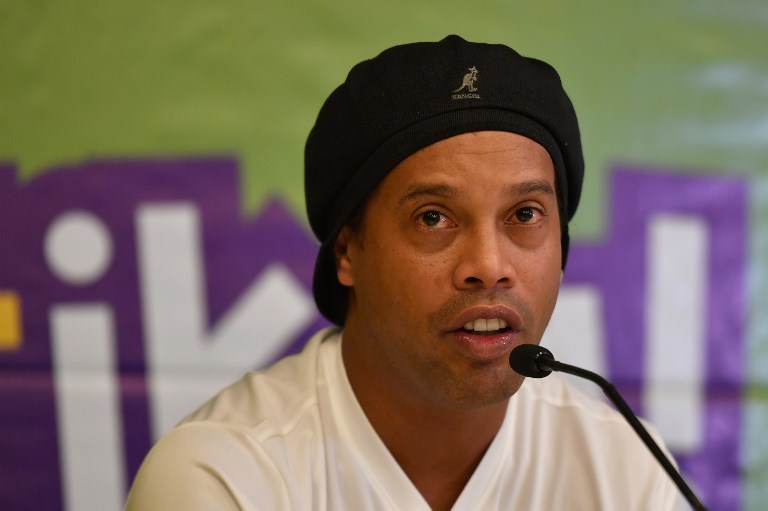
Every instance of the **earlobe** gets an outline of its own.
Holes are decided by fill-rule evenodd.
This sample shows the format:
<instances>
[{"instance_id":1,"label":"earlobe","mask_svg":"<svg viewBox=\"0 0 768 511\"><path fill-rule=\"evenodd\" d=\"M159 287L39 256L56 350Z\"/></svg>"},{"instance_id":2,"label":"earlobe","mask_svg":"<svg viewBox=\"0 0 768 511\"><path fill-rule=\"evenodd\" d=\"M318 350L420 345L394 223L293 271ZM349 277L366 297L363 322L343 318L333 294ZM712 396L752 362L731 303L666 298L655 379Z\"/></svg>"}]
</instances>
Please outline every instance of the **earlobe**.
<instances>
[{"instance_id":1,"label":"earlobe","mask_svg":"<svg viewBox=\"0 0 768 511\"><path fill-rule=\"evenodd\" d=\"M334 251L337 273L337 278L342 285L350 287L354 285L353 266L350 251L352 235L351 229L346 225L341 231L337 237L334 246Z\"/></svg>"}]
</instances>

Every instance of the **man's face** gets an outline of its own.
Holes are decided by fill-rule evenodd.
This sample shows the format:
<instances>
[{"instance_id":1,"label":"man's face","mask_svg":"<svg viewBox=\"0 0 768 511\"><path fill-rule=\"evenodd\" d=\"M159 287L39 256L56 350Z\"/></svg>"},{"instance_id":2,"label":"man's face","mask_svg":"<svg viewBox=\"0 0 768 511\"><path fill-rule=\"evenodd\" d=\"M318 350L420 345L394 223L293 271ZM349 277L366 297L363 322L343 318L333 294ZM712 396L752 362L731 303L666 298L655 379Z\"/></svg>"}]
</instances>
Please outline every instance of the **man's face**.
<instances>
[{"instance_id":1,"label":"man's face","mask_svg":"<svg viewBox=\"0 0 768 511\"><path fill-rule=\"evenodd\" d=\"M345 324L344 357L349 371L364 369L366 386L388 386L447 406L468 408L498 403L516 392L523 380L508 365L509 352L520 343L539 343L555 305L561 274L560 222L555 192L553 163L545 149L528 138L505 132L478 132L459 135L433 144L404 160L383 180L369 198L360 229L343 229L336 246L338 277L343 284L351 287L349 313Z\"/></svg>"}]
</instances>

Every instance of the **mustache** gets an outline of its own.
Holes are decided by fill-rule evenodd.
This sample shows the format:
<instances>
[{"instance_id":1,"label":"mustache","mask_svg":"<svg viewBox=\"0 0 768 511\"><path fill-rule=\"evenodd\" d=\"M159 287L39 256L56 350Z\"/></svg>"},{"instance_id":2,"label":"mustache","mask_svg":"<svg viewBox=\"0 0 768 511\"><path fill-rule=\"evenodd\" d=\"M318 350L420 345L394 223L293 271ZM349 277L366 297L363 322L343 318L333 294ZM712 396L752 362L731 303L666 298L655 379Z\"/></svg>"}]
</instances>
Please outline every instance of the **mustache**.
<instances>
[{"instance_id":1,"label":"mustache","mask_svg":"<svg viewBox=\"0 0 768 511\"><path fill-rule=\"evenodd\" d=\"M502 305L508 307L517 313L522 321L523 325L529 325L532 320L531 308L519 297L508 290L494 289L489 290L477 289L461 291L444 303L435 311L428 315L430 324L440 327L450 323L456 316L472 307Z\"/></svg>"}]
</instances>

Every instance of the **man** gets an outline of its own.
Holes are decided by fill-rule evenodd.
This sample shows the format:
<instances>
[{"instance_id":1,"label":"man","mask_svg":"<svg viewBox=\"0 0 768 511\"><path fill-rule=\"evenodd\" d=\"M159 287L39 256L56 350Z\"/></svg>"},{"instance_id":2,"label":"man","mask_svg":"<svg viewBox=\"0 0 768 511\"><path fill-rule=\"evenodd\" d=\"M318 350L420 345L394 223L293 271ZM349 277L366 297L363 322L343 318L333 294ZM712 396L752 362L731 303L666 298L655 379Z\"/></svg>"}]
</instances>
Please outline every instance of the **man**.
<instances>
[{"instance_id":1,"label":"man","mask_svg":"<svg viewBox=\"0 0 768 511\"><path fill-rule=\"evenodd\" d=\"M247 375L210 401L157 443L140 470L128 500L128 509L315 509L319 510L670 509L677 493L672 483L622 418L605 405L587 398L556 377L527 382L508 367L509 352L520 343L539 343L555 304L568 246L568 221L576 211L584 172L576 115L555 71L545 63L522 57L506 46L471 43L453 35L439 42L398 46L356 66L325 102L307 142L305 160L307 209L311 226L322 243L316 265L313 292L321 313L342 328L318 332L299 356L290 357L261 372Z\"/></svg>"}]
</instances>

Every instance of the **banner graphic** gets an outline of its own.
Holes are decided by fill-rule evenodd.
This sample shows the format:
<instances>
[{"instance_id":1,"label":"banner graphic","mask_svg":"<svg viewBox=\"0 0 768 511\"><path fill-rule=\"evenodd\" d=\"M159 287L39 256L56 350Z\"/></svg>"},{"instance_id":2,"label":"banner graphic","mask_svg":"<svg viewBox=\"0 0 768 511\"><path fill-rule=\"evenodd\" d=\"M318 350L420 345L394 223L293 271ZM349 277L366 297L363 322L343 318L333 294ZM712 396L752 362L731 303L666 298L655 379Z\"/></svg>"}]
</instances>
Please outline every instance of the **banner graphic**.
<instances>
[{"instance_id":1,"label":"banner graphic","mask_svg":"<svg viewBox=\"0 0 768 511\"><path fill-rule=\"evenodd\" d=\"M278 197L267 200L252 218L242 218L236 158L99 160L49 170L27 183L19 182L14 165L0 166L0 408L0 509L120 510L125 493L152 441L210 396L245 372L299 349L310 334L327 323L317 315L311 296L311 278L317 244L306 226ZM561 360L590 367L612 380L636 411L657 425L687 477L712 509L739 509L742 495L740 464L744 380L748 198L746 180L622 166L610 173L610 229L601 243L573 243L558 306L544 341Z\"/></svg>"}]
</instances>

